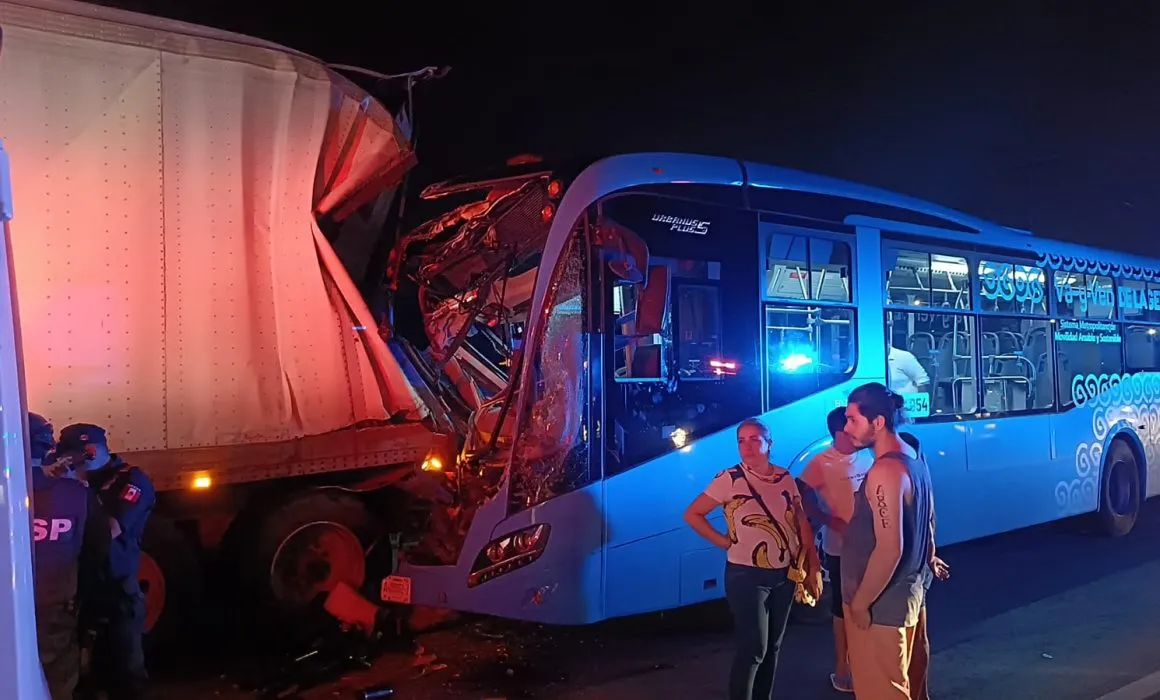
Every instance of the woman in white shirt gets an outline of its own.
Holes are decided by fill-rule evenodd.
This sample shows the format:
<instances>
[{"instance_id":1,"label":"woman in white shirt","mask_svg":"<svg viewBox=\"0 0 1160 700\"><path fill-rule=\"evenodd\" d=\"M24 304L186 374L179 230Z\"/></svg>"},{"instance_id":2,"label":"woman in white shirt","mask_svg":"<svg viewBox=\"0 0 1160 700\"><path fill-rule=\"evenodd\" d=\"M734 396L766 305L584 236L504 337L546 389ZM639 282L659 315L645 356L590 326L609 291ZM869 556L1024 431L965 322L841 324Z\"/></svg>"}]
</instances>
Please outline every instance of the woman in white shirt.
<instances>
[{"instance_id":1,"label":"woman in white shirt","mask_svg":"<svg viewBox=\"0 0 1160 700\"><path fill-rule=\"evenodd\" d=\"M788 572L804 549L808 571L817 569L817 554L812 531L802 510L800 494L794 479L787 470L768 461L772 441L770 431L759 419L748 419L739 426L736 437L742 462L719 473L686 510L685 519L698 534L728 552L725 574L726 597L734 618L737 649L729 678L729 700L769 700L772 695L779 651L794 598L795 585L788 577ZM706 515L720 505L724 510L727 532L722 534L708 522Z\"/></svg>"}]
</instances>

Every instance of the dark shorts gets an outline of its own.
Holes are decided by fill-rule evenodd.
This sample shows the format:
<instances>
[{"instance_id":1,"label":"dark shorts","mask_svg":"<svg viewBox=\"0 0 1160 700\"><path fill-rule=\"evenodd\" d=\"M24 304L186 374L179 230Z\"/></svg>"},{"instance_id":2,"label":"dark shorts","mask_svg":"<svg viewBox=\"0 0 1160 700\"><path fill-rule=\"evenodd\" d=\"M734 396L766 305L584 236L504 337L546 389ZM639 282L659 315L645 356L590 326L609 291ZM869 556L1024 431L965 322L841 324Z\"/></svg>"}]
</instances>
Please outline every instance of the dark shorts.
<instances>
[{"instance_id":1,"label":"dark shorts","mask_svg":"<svg viewBox=\"0 0 1160 700\"><path fill-rule=\"evenodd\" d=\"M841 568L840 557L827 554L825 556L825 566L827 570L831 601L831 611L833 616L839 619L843 619L843 604L841 578Z\"/></svg>"}]
</instances>

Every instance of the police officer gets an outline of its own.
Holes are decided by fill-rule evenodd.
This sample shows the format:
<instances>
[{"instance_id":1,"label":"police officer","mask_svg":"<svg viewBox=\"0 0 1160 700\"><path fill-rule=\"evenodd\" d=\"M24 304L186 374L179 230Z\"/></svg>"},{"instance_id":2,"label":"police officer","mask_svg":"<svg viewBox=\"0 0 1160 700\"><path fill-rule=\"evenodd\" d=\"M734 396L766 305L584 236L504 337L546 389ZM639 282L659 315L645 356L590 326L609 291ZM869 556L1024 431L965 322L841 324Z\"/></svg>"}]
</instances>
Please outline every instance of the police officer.
<instances>
[{"instance_id":1,"label":"police officer","mask_svg":"<svg viewBox=\"0 0 1160 700\"><path fill-rule=\"evenodd\" d=\"M142 538L146 523L155 503L155 488L143 471L127 464L108 450L105 430L92 424L75 424L63 428L57 447L57 458L72 456L78 462L78 469L110 518L112 540L107 565L107 578L99 588L93 618L98 626L92 661L93 679L86 692L103 687L111 700L134 700L143 697L147 677L142 646L145 606L144 597L138 582Z\"/></svg>"},{"instance_id":2,"label":"police officer","mask_svg":"<svg viewBox=\"0 0 1160 700\"><path fill-rule=\"evenodd\" d=\"M30 413L28 417L30 450L33 468L32 481L35 599L39 653L52 700L71 700L79 679L80 655L78 640L78 606L84 606L108 557L110 533L94 495L80 481L50 476L43 462L55 445L53 426L39 414Z\"/></svg>"}]
</instances>

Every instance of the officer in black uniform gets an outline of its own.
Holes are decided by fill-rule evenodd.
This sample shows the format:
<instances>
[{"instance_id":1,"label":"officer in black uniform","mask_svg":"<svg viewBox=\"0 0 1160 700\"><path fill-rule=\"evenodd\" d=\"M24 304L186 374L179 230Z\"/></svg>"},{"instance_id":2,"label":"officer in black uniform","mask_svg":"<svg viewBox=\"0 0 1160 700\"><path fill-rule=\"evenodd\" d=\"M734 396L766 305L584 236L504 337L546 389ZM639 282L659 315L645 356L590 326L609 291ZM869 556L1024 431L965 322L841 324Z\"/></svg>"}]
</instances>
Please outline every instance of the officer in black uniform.
<instances>
[{"instance_id":1,"label":"officer in black uniform","mask_svg":"<svg viewBox=\"0 0 1160 700\"><path fill-rule=\"evenodd\" d=\"M145 600L138 581L142 538L147 520L155 504L155 488L143 471L127 464L108 450L105 430L92 424L73 424L61 430L57 451L57 459L72 456L78 465L78 472L97 496L110 521L112 540L108 559L107 578L97 594L93 617L85 616L95 625L97 634L92 656L92 679L87 679L85 693L104 688L111 700L135 700L143 697L147 677L142 646L142 637L145 618Z\"/></svg>"},{"instance_id":2,"label":"officer in black uniform","mask_svg":"<svg viewBox=\"0 0 1160 700\"><path fill-rule=\"evenodd\" d=\"M55 445L52 425L40 415L31 412L28 416L30 450L33 468L32 483L35 597L39 655L53 700L71 700L79 679L80 657L78 638L78 608L86 605L97 578L103 570L109 551L110 531L93 493L77 480L50 476L43 462Z\"/></svg>"}]
</instances>

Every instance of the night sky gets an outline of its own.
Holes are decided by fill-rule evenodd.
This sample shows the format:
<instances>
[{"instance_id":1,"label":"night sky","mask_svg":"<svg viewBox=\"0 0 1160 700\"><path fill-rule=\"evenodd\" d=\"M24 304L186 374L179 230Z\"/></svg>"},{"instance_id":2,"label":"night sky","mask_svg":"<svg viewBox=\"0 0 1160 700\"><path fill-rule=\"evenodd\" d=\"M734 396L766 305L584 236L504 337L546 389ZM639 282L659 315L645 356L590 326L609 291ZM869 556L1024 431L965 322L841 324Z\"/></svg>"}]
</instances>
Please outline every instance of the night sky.
<instances>
[{"instance_id":1,"label":"night sky","mask_svg":"<svg viewBox=\"0 0 1160 700\"><path fill-rule=\"evenodd\" d=\"M421 181L493 165L520 151L556 155L668 150L725 155L809 170L897 190L1044 235L1160 255L1157 217L1160 195L1160 3L1120 1L908 2L689 3L687 11L671 3L605 3L499 2L487 13L483 3L366 3L370 11L345 0L292 4L267 4L246 0L110 0L103 3L267 38L331 61L395 73L430 65L452 65L449 77L423 87L416 107ZM746 5L767 10L722 14L714 8Z\"/></svg>"}]
</instances>

